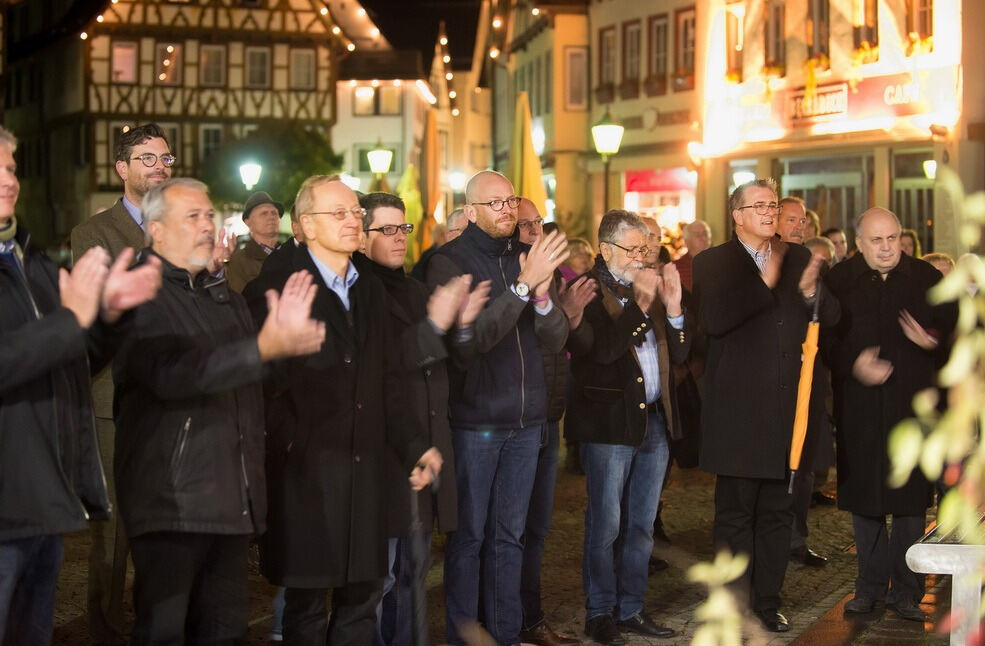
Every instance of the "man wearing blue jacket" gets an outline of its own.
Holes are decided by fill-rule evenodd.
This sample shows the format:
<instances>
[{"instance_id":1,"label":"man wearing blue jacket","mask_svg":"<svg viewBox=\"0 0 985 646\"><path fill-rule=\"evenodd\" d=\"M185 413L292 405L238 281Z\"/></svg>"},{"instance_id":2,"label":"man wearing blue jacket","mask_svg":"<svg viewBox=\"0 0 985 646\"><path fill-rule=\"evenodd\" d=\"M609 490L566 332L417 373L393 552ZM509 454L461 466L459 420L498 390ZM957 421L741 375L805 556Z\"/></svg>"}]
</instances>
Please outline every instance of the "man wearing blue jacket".
<instances>
[{"instance_id":1,"label":"man wearing blue jacket","mask_svg":"<svg viewBox=\"0 0 985 646\"><path fill-rule=\"evenodd\" d=\"M438 249L429 264L426 277L433 288L460 274L472 274L474 282L491 281L488 303L475 322L475 355L465 371L450 366L449 410L459 495L458 530L450 534L446 552L447 637L454 645L463 643L462 633L478 621L481 578L484 626L498 644L518 644L522 620L520 597L521 543L539 450L546 431L547 399L542 353L559 353L567 338L568 324L551 284L554 270L567 258L566 241L561 233L545 236L529 246L520 243L517 225L519 200L507 178L493 171L480 171L467 183L465 212L470 223L460 237Z\"/></svg>"}]
</instances>

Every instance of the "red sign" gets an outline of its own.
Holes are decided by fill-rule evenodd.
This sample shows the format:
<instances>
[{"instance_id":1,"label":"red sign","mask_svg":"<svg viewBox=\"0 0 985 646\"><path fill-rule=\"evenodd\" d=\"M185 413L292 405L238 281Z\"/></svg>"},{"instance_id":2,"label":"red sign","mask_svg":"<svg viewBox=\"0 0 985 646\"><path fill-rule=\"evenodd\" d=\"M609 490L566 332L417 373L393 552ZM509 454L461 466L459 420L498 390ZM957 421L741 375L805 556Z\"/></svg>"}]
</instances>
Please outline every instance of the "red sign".
<instances>
[{"instance_id":1,"label":"red sign","mask_svg":"<svg viewBox=\"0 0 985 646\"><path fill-rule=\"evenodd\" d=\"M687 169L682 167L668 169L633 171L626 171L625 176L625 192L638 192L643 193L660 192L693 191L696 187L693 174L689 173Z\"/></svg>"}]
</instances>

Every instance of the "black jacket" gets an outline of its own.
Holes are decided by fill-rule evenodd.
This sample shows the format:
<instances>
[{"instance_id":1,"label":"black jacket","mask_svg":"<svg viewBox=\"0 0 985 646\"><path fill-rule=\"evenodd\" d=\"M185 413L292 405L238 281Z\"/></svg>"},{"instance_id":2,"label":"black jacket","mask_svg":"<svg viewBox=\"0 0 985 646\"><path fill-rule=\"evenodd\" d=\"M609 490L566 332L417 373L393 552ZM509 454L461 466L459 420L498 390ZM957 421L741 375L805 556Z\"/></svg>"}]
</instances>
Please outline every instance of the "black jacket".
<instances>
[{"instance_id":1,"label":"black jacket","mask_svg":"<svg viewBox=\"0 0 985 646\"><path fill-rule=\"evenodd\" d=\"M80 327L73 313L60 305L57 267L42 253L31 246L28 230L20 228L16 238L23 251L24 274L0 261L0 447L0 541L50 534L58 534L84 529L88 519L108 520L110 509L98 447L89 392L90 369L98 369L110 356L111 344L98 323L87 332Z\"/></svg>"},{"instance_id":2,"label":"black jacket","mask_svg":"<svg viewBox=\"0 0 985 646\"><path fill-rule=\"evenodd\" d=\"M247 534L263 531L266 505L263 463L264 437L260 358L253 323L242 297L229 289L225 281L200 272L195 278L163 259L163 282L156 299L135 309L133 327L114 363L116 446L114 471L121 514L130 537L156 531L222 534Z\"/></svg>"},{"instance_id":3,"label":"black jacket","mask_svg":"<svg viewBox=\"0 0 985 646\"><path fill-rule=\"evenodd\" d=\"M471 222L461 236L439 248L428 265L428 284L432 289L457 275L471 274L474 285L485 280L491 280L489 301L475 323L475 358L466 371L450 365L450 416L452 428L477 430L522 428L543 424L547 419L547 392L542 354L560 352L567 338L568 326L567 319L558 303L556 291L551 287L553 307L547 315L535 314L533 305L516 296L510 289L520 273L519 253L529 250L529 246L520 243L518 230L509 238L493 239Z\"/></svg>"}]
</instances>

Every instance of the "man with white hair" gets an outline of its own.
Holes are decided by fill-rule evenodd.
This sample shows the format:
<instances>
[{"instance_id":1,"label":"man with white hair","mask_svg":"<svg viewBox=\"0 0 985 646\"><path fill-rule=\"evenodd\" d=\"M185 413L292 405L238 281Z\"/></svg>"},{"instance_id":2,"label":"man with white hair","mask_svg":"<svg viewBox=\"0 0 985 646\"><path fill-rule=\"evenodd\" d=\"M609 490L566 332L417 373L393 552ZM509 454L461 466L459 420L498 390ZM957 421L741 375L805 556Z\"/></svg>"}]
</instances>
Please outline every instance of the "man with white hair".
<instances>
[{"instance_id":1,"label":"man with white hair","mask_svg":"<svg viewBox=\"0 0 985 646\"><path fill-rule=\"evenodd\" d=\"M702 220L695 220L684 227L683 237L687 252L675 261L682 284L689 292L692 288L692 260L699 254L708 249L711 245L712 239L710 226Z\"/></svg>"}]
</instances>

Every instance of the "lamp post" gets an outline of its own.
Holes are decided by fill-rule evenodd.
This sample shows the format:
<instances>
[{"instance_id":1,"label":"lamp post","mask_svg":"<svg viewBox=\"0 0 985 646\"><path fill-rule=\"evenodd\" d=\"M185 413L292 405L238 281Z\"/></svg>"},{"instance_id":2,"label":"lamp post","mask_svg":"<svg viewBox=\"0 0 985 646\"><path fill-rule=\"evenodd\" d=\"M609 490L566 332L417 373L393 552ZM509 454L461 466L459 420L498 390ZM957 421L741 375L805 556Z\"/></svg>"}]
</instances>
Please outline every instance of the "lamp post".
<instances>
[{"instance_id":1,"label":"lamp post","mask_svg":"<svg viewBox=\"0 0 985 646\"><path fill-rule=\"evenodd\" d=\"M392 150L384 148L380 138L378 140L376 146L371 150L367 152L368 162L371 170L375 177L371 192L378 191L389 192L389 188L386 182L385 176L389 171L393 156Z\"/></svg>"},{"instance_id":2,"label":"lamp post","mask_svg":"<svg viewBox=\"0 0 985 646\"><path fill-rule=\"evenodd\" d=\"M595 149L602 159L604 172L603 197L604 212L608 212L609 202L609 157L618 153L624 130L623 126L613 120L607 108L601 120L591 128Z\"/></svg>"},{"instance_id":3,"label":"lamp post","mask_svg":"<svg viewBox=\"0 0 985 646\"><path fill-rule=\"evenodd\" d=\"M255 162L246 162L239 167L240 175L242 181L247 191L250 191L258 182L262 172L262 166Z\"/></svg>"}]
</instances>

